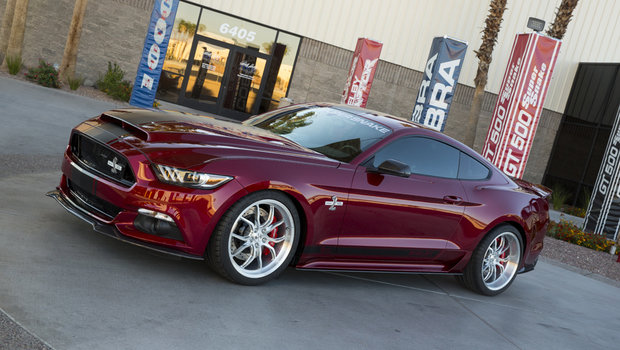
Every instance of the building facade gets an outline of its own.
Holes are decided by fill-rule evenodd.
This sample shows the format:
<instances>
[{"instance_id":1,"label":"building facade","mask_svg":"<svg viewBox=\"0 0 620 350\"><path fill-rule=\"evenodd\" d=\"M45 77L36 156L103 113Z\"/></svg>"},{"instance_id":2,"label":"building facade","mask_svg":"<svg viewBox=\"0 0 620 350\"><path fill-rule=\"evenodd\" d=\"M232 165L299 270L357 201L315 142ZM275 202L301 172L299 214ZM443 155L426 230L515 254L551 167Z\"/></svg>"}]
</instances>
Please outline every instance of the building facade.
<instances>
[{"instance_id":1,"label":"building facade","mask_svg":"<svg viewBox=\"0 0 620 350\"><path fill-rule=\"evenodd\" d=\"M371 0L312 1L265 0L259 1L181 0L164 65L157 97L161 99L241 119L250 115L275 108L285 95L296 103L315 101L340 102L357 37L367 37L383 42L383 49L374 79L367 107L405 118L410 118L422 78L424 67L433 37L447 35L467 41L469 45L444 133L461 140L472 98L477 62L474 52L479 45L490 0L390 0L379 2ZM573 167L598 170L597 155L599 144L605 142L606 120L602 117L593 118L586 108L605 104L605 111L618 109L617 66L620 61L620 29L616 24L620 14L620 2L612 0L579 1L563 42L525 173L525 179L550 185L560 183L570 191L584 192L595 183L584 171L566 174L566 144L572 125L587 126L592 133L591 138L579 141L587 151ZM126 73L126 79L134 81L154 0L90 0L87 6L78 54L77 73L86 78L86 84L93 84L106 69L108 62L117 62ZM551 23L561 0L541 1L509 1L493 56L474 149L481 151L515 34L529 31L526 25L528 17L537 17ZM40 59L60 64L73 9L74 0L29 0L22 57L27 66L35 66ZM596 91L607 98L580 98L580 114L566 114L577 89ZM603 63L612 68L597 79L576 78L578 70L587 76L585 64ZM7 0L0 0L0 8L4 8Z\"/></svg>"}]
</instances>

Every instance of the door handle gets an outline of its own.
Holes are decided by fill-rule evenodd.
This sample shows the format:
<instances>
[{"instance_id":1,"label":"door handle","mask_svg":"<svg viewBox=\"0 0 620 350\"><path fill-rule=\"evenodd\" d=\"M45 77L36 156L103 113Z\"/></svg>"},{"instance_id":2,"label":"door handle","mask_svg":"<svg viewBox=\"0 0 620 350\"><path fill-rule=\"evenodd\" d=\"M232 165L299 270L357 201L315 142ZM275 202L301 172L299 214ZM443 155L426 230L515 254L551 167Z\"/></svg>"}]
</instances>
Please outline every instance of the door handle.
<instances>
[{"instance_id":1,"label":"door handle","mask_svg":"<svg viewBox=\"0 0 620 350\"><path fill-rule=\"evenodd\" d=\"M457 205L463 202L463 199L460 197L458 196L448 195L443 197L444 202Z\"/></svg>"}]
</instances>

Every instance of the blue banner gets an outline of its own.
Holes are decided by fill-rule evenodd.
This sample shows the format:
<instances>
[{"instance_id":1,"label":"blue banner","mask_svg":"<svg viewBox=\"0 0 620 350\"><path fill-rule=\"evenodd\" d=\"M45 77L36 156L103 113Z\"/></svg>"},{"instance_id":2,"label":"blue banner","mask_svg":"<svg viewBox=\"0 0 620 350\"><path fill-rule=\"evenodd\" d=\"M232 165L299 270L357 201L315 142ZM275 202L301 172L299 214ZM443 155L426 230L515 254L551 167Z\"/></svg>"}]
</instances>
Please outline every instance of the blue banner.
<instances>
[{"instance_id":1,"label":"blue banner","mask_svg":"<svg viewBox=\"0 0 620 350\"><path fill-rule=\"evenodd\" d=\"M146 108L151 108L153 105L168 45L169 40L173 27L179 0L155 0L141 59L133 87L130 104L134 106Z\"/></svg>"},{"instance_id":2,"label":"blue banner","mask_svg":"<svg viewBox=\"0 0 620 350\"><path fill-rule=\"evenodd\" d=\"M467 48L467 43L444 36L434 38L432 44L428 60L425 66L424 75L417 97L411 120L417 123L439 131L443 132L452 100Z\"/></svg>"}]
</instances>

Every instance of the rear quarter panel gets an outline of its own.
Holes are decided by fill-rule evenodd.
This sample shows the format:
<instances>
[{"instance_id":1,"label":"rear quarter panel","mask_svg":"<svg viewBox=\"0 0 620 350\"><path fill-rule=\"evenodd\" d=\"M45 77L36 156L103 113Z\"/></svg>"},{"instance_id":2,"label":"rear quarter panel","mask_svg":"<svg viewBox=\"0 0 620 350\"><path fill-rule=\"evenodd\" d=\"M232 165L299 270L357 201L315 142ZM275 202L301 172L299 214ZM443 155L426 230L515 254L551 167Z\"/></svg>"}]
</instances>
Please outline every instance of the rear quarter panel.
<instances>
[{"instance_id":1,"label":"rear quarter panel","mask_svg":"<svg viewBox=\"0 0 620 350\"><path fill-rule=\"evenodd\" d=\"M467 195L467 203L460 229L455 239L465 251L472 252L486 235L497 226L507 223L517 227L522 234L524 258L522 264L532 264L540 253L549 218L547 200L521 188L513 183L506 180L502 175L494 173L491 179L486 181L462 181Z\"/></svg>"}]
</instances>

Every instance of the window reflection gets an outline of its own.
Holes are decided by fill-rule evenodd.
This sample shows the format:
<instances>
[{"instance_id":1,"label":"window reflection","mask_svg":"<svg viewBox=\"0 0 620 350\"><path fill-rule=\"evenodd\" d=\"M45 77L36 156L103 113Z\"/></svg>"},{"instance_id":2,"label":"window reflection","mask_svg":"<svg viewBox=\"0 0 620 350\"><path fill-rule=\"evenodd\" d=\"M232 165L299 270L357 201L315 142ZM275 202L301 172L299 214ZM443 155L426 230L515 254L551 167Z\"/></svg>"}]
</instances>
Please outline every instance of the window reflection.
<instances>
[{"instance_id":1,"label":"window reflection","mask_svg":"<svg viewBox=\"0 0 620 350\"><path fill-rule=\"evenodd\" d=\"M169 42L157 92L157 98L167 101L176 103L184 80L185 70L190 53L193 41L197 28L198 17L200 13L200 7L186 3L180 1L177 11L174 24Z\"/></svg>"},{"instance_id":2,"label":"window reflection","mask_svg":"<svg viewBox=\"0 0 620 350\"><path fill-rule=\"evenodd\" d=\"M197 30L197 24L200 7L182 2L179 4L175 21L171 35L165 61L163 67L163 69L175 74L183 75L189 56L195 34Z\"/></svg>"},{"instance_id":3,"label":"window reflection","mask_svg":"<svg viewBox=\"0 0 620 350\"><path fill-rule=\"evenodd\" d=\"M188 80L187 89L185 95L205 103L216 104L218 99L220 88L223 78L225 72L226 62L230 51L228 49L200 41L198 41Z\"/></svg>"},{"instance_id":4,"label":"window reflection","mask_svg":"<svg viewBox=\"0 0 620 350\"><path fill-rule=\"evenodd\" d=\"M266 60L255 56L251 54L247 54L240 52L236 52L234 56L228 83L226 97L224 101L224 107L230 109L252 114L253 107L257 100L259 91L265 68Z\"/></svg>"},{"instance_id":5,"label":"window reflection","mask_svg":"<svg viewBox=\"0 0 620 350\"><path fill-rule=\"evenodd\" d=\"M178 74L174 74L167 71L162 71L158 87L156 94L156 98L166 101L177 103L176 102L178 99L181 86L184 77Z\"/></svg>"},{"instance_id":6,"label":"window reflection","mask_svg":"<svg viewBox=\"0 0 620 350\"><path fill-rule=\"evenodd\" d=\"M285 97L288 89L298 48L301 38L281 32L278 37L278 43L285 46L285 50L280 68L278 71L277 80L273 92L272 99L279 101L281 97Z\"/></svg>"},{"instance_id":7,"label":"window reflection","mask_svg":"<svg viewBox=\"0 0 620 350\"><path fill-rule=\"evenodd\" d=\"M281 32L279 34L277 43L268 43L265 46L273 56L272 57L270 71L263 98L259 111L260 113L277 108L281 98L285 97L288 90L300 38Z\"/></svg>"},{"instance_id":8,"label":"window reflection","mask_svg":"<svg viewBox=\"0 0 620 350\"><path fill-rule=\"evenodd\" d=\"M201 24L198 29L198 34L202 35L238 46L258 49L259 52L269 54L264 45L275 40L277 31L273 29L212 11L204 10L200 22Z\"/></svg>"}]
</instances>

